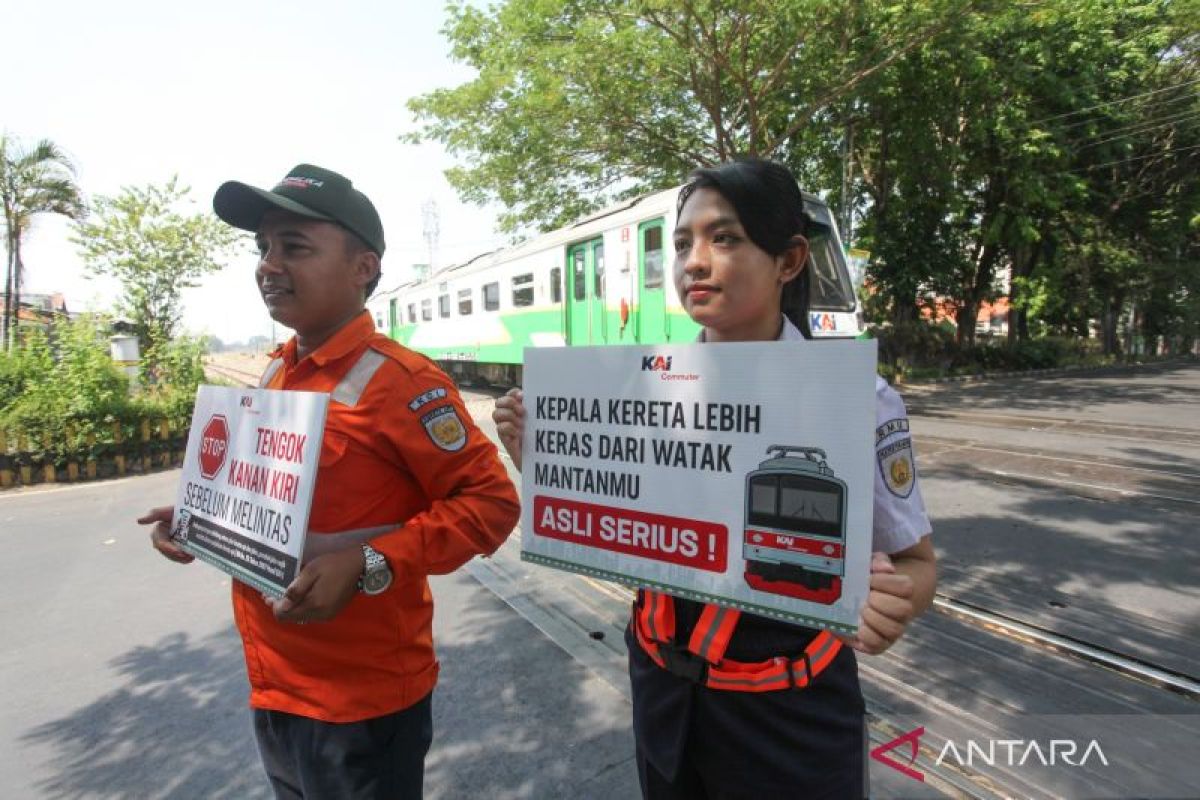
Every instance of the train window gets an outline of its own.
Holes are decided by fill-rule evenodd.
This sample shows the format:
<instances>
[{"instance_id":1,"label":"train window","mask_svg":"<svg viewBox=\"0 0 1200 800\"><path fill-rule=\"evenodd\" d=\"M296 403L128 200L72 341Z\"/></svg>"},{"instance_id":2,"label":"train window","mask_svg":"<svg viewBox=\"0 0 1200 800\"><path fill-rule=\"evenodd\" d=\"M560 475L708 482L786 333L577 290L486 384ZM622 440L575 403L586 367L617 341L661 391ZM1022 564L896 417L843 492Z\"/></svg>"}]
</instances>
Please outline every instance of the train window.
<instances>
[{"instance_id":1,"label":"train window","mask_svg":"<svg viewBox=\"0 0 1200 800\"><path fill-rule=\"evenodd\" d=\"M444 294L439 296L438 300L439 310L439 316L442 318L449 318L451 310L450 298L449 294Z\"/></svg>"},{"instance_id":2,"label":"train window","mask_svg":"<svg viewBox=\"0 0 1200 800\"><path fill-rule=\"evenodd\" d=\"M556 267L550 271L550 283L551 301L554 303L560 303L562 300L562 268Z\"/></svg>"},{"instance_id":3,"label":"train window","mask_svg":"<svg viewBox=\"0 0 1200 800\"><path fill-rule=\"evenodd\" d=\"M463 289L458 291L458 309L460 315L468 315L472 313L472 293L471 289Z\"/></svg>"},{"instance_id":4,"label":"train window","mask_svg":"<svg viewBox=\"0 0 1200 800\"><path fill-rule=\"evenodd\" d=\"M581 247L574 251L572 268L573 274L573 295L575 300L581 300L586 299L585 250Z\"/></svg>"},{"instance_id":5,"label":"train window","mask_svg":"<svg viewBox=\"0 0 1200 800\"><path fill-rule=\"evenodd\" d=\"M425 299L421 301L421 317L423 321L430 321L433 319L432 308L432 299Z\"/></svg>"},{"instance_id":6,"label":"train window","mask_svg":"<svg viewBox=\"0 0 1200 800\"><path fill-rule=\"evenodd\" d=\"M803 532L833 537L841 537L841 490L838 486L802 475L761 475L751 479L749 523L786 531Z\"/></svg>"},{"instance_id":7,"label":"train window","mask_svg":"<svg viewBox=\"0 0 1200 800\"><path fill-rule=\"evenodd\" d=\"M407 305L407 312L408 322L411 324L416 323L417 320L416 305L417 304L411 303Z\"/></svg>"},{"instance_id":8,"label":"train window","mask_svg":"<svg viewBox=\"0 0 1200 800\"><path fill-rule=\"evenodd\" d=\"M383 330L385 326L384 325L384 319L382 314L376 311L375 316L375 321L377 330Z\"/></svg>"},{"instance_id":9,"label":"train window","mask_svg":"<svg viewBox=\"0 0 1200 800\"><path fill-rule=\"evenodd\" d=\"M781 475L780 480L779 507L780 526L787 529L802 530L821 535L837 537L841 535L841 495L839 487L803 475Z\"/></svg>"},{"instance_id":10,"label":"train window","mask_svg":"<svg viewBox=\"0 0 1200 800\"><path fill-rule=\"evenodd\" d=\"M532 273L516 276L512 279L513 305L515 307L531 306L534 302L534 294L533 277Z\"/></svg>"},{"instance_id":11,"label":"train window","mask_svg":"<svg viewBox=\"0 0 1200 800\"><path fill-rule=\"evenodd\" d=\"M605 295L605 263L603 246L601 243L593 248L595 262L594 269L594 296L603 298Z\"/></svg>"},{"instance_id":12,"label":"train window","mask_svg":"<svg viewBox=\"0 0 1200 800\"><path fill-rule=\"evenodd\" d=\"M643 229L644 279L644 288L657 288L662 286L664 278L663 269L664 261L663 228L660 224Z\"/></svg>"},{"instance_id":13,"label":"train window","mask_svg":"<svg viewBox=\"0 0 1200 800\"><path fill-rule=\"evenodd\" d=\"M482 287L483 293L483 306L485 311L493 311L498 309L500 304L499 283L495 282L486 284Z\"/></svg>"}]
</instances>

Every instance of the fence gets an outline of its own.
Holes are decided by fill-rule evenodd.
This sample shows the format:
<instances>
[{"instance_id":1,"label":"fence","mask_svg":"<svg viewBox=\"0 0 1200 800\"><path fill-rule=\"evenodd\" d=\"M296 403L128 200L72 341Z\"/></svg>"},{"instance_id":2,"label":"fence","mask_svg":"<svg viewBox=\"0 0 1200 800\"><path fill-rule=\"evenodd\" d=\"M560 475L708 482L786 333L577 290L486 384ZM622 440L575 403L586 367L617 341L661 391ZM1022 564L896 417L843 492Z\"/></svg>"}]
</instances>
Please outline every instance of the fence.
<instances>
[{"instance_id":1,"label":"fence","mask_svg":"<svg viewBox=\"0 0 1200 800\"><path fill-rule=\"evenodd\" d=\"M35 437L25 433L0 430L0 489L46 483L72 482L145 473L182 465L189 429L188 425L163 418L117 421L96 426L67 423L59 431Z\"/></svg>"}]
</instances>

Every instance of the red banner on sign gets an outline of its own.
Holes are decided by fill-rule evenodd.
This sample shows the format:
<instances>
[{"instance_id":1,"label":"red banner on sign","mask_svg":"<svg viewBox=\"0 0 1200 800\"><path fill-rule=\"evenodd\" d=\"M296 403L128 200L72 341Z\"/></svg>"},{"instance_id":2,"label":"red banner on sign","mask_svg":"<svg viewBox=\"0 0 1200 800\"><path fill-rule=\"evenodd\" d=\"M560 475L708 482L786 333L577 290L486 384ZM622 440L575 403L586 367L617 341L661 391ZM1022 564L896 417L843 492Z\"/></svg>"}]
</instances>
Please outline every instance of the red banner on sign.
<instances>
[{"instance_id":1,"label":"red banner on sign","mask_svg":"<svg viewBox=\"0 0 1200 800\"><path fill-rule=\"evenodd\" d=\"M534 532L539 535L588 547L622 553L723 574L727 563L728 534L725 526L703 521L634 511L537 495L534 500Z\"/></svg>"}]
</instances>

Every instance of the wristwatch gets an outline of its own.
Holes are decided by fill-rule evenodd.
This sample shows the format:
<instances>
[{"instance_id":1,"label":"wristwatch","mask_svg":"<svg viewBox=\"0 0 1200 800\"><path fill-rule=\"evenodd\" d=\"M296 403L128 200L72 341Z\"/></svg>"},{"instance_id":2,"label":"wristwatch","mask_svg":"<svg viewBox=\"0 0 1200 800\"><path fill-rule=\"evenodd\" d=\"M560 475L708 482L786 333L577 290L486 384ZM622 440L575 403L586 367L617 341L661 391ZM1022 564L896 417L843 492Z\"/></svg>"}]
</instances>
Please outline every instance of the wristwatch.
<instances>
[{"instance_id":1,"label":"wristwatch","mask_svg":"<svg viewBox=\"0 0 1200 800\"><path fill-rule=\"evenodd\" d=\"M385 557L368 544L363 542L362 547L365 560L365 568L358 581L358 589L367 595L378 595L387 590L392 583L393 575Z\"/></svg>"}]
</instances>

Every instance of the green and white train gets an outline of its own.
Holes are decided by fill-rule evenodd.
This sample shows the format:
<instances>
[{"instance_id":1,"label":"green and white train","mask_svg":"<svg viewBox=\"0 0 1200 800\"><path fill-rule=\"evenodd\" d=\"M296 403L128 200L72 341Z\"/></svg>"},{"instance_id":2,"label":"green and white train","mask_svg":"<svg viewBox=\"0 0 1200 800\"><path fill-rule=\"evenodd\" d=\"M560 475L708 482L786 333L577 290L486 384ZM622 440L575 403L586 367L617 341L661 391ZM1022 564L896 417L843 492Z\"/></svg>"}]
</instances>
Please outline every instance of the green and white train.
<instances>
[{"instance_id":1,"label":"green and white train","mask_svg":"<svg viewBox=\"0 0 1200 800\"><path fill-rule=\"evenodd\" d=\"M672 240L679 187L629 201L523 243L444 268L428 278L376 293L368 303L378 329L401 343L432 358L459 382L483 381L499 385L520 385L524 348L575 345L680 343L694 341L700 329L683 310L672 280ZM803 194L807 212L826 225L830 233L812 239L810 327L815 337L856 337L862 333L862 318L840 240L828 206L815 195Z\"/></svg>"}]
</instances>

